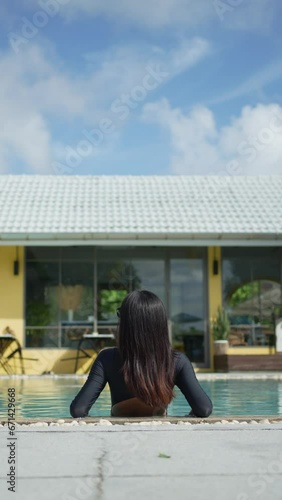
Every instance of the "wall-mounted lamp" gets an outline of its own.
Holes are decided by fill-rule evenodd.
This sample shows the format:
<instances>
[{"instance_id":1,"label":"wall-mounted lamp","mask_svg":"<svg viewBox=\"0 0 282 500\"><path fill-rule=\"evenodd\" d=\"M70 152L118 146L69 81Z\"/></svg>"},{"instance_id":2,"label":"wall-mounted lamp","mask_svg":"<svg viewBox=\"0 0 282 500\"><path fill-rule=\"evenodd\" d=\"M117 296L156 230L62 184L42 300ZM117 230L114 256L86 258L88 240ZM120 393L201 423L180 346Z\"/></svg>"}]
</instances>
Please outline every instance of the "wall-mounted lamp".
<instances>
[{"instance_id":1,"label":"wall-mounted lamp","mask_svg":"<svg viewBox=\"0 0 282 500\"><path fill-rule=\"evenodd\" d=\"M219 273L219 262L216 256L216 249L214 246L214 252L213 269L213 275L218 275Z\"/></svg>"},{"instance_id":2,"label":"wall-mounted lamp","mask_svg":"<svg viewBox=\"0 0 282 500\"><path fill-rule=\"evenodd\" d=\"M16 249L16 260L14 260L13 267L14 274L15 276L19 275L19 250L17 246Z\"/></svg>"}]
</instances>

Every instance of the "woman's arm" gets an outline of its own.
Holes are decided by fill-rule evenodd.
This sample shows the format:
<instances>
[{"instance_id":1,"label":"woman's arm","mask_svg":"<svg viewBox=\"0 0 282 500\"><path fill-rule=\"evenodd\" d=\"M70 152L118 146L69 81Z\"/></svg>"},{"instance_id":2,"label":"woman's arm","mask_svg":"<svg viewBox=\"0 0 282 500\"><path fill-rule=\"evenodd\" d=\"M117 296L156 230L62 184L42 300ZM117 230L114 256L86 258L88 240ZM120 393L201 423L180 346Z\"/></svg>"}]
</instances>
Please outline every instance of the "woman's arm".
<instances>
[{"instance_id":1,"label":"woman's arm","mask_svg":"<svg viewBox=\"0 0 282 500\"><path fill-rule=\"evenodd\" d=\"M103 355L101 351L98 355L93 364L87 379L85 383L77 395L72 402L70 406L70 414L75 418L83 417L87 416L90 409L94 403L97 399L104 388L107 382L103 361Z\"/></svg>"},{"instance_id":2,"label":"woman's arm","mask_svg":"<svg viewBox=\"0 0 282 500\"><path fill-rule=\"evenodd\" d=\"M200 385L197 379L192 365L190 361L184 353L181 358L183 365L175 380L175 384L176 384L184 395L192 410L188 416L207 417L212 413L213 406L211 401Z\"/></svg>"}]
</instances>

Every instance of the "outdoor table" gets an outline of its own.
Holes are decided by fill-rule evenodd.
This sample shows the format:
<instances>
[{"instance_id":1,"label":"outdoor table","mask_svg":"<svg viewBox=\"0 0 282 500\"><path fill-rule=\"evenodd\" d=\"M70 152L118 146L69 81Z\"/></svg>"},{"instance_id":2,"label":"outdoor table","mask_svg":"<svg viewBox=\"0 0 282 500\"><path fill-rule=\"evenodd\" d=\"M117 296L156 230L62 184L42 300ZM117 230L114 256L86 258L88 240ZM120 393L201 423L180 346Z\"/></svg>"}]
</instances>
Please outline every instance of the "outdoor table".
<instances>
[{"instance_id":1,"label":"outdoor table","mask_svg":"<svg viewBox=\"0 0 282 500\"><path fill-rule=\"evenodd\" d=\"M87 342L91 344L91 348L98 354L101 345L101 341L108 339L115 339L115 335L113 334L86 333L81 336L81 337L78 343L75 358L65 358L64 361L75 359L74 373L76 373L79 359L86 358L91 358L92 356L81 346ZM82 354L80 357L80 352Z\"/></svg>"},{"instance_id":2,"label":"outdoor table","mask_svg":"<svg viewBox=\"0 0 282 500\"><path fill-rule=\"evenodd\" d=\"M92 333L94 328L93 321L83 321L80 320L76 321L62 321L61 323L62 331L64 336L64 340L63 347L70 347L71 342L72 343L81 339L84 334ZM67 339L67 342L69 345L65 344Z\"/></svg>"},{"instance_id":3,"label":"outdoor table","mask_svg":"<svg viewBox=\"0 0 282 500\"><path fill-rule=\"evenodd\" d=\"M101 340L108 339L113 339L115 338L114 334L105 334L93 333L91 334L84 334L80 340L78 344L77 350L76 361L74 371L76 374L78 364L78 360L86 357L91 358L91 354L90 356L82 347L82 344L86 342L90 342L94 351L98 354L98 350L101 344L100 345ZM79 356L79 352L83 352L83 356Z\"/></svg>"}]
</instances>

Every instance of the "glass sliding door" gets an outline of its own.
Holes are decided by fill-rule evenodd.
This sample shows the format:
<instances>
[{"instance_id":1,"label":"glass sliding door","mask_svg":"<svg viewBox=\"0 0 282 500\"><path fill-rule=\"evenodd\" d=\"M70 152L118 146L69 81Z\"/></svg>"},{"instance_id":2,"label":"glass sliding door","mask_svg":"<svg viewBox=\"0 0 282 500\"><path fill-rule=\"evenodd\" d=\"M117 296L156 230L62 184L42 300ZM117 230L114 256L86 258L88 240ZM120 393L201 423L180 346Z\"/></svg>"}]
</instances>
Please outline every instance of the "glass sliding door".
<instances>
[{"instance_id":1,"label":"glass sliding door","mask_svg":"<svg viewBox=\"0 0 282 500\"><path fill-rule=\"evenodd\" d=\"M26 347L59 347L59 310L56 291L59 283L59 262L35 260L37 261L27 261L26 267Z\"/></svg>"},{"instance_id":2,"label":"glass sliding door","mask_svg":"<svg viewBox=\"0 0 282 500\"><path fill-rule=\"evenodd\" d=\"M165 281L165 259L157 258L153 256L151 258L143 259L139 258L135 258L132 260L132 264L138 277L140 282L138 288L146 289L154 293L166 304Z\"/></svg>"},{"instance_id":3,"label":"glass sliding door","mask_svg":"<svg viewBox=\"0 0 282 500\"><path fill-rule=\"evenodd\" d=\"M60 312L61 344L62 347L75 347L78 340L82 333L89 333L93 332L94 326L94 263L92 254L92 261L85 256L85 260L79 260L83 257L78 252L68 261L62 254L61 268L60 285L58 289L58 299Z\"/></svg>"},{"instance_id":4,"label":"glass sliding door","mask_svg":"<svg viewBox=\"0 0 282 500\"><path fill-rule=\"evenodd\" d=\"M191 361L201 365L208 365L208 338L207 325L206 276L206 260L204 250L200 250L194 251L180 252L170 258L170 317L172 324L172 334L174 347L184 351Z\"/></svg>"},{"instance_id":5,"label":"glass sliding door","mask_svg":"<svg viewBox=\"0 0 282 500\"><path fill-rule=\"evenodd\" d=\"M129 264L121 257L116 256L116 260L107 256L102 257L98 256L97 267L97 319L98 331L104 330L103 333L107 333L105 330L109 330L109 333L112 333L112 329L117 325L117 318L116 311L125 297L131 291L131 275L132 271Z\"/></svg>"},{"instance_id":6,"label":"glass sliding door","mask_svg":"<svg viewBox=\"0 0 282 500\"><path fill-rule=\"evenodd\" d=\"M150 249L145 248L141 249L131 248L118 249L101 248L97 250L97 299L98 321L98 329L104 330L109 328L111 332L117 325L116 310L129 292L139 289L147 289L157 294L163 300L165 300L165 266L164 251L156 252Z\"/></svg>"},{"instance_id":7,"label":"glass sliding door","mask_svg":"<svg viewBox=\"0 0 282 500\"><path fill-rule=\"evenodd\" d=\"M29 247L26 252L26 347L68 347L75 348L80 337L86 331L93 331L94 317L94 252L93 247L68 247L64 248L46 247Z\"/></svg>"},{"instance_id":8,"label":"glass sliding door","mask_svg":"<svg viewBox=\"0 0 282 500\"><path fill-rule=\"evenodd\" d=\"M116 333L117 321L116 311L127 294L136 287L138 278L135 274L130 261L127 256L127 248L97 248L97 292L96 296L97 306L97 325L99 333Z\"/></svg>"},{"instance_id":9,"label":"glass sliding door","mask_svg":"<svg viewBox=\"0 0 282 500\"><path fill-rule=\"evenodd\" d=\"M85 331L97 331L101 333L115 333L117 324L116 310L129 292L139 289L147 289L158 295L166 307L170 324L171 341L174 348L184 351L192 362L204 367L207 363L209 348L207 326L206 248L190 248L186 249L143 247L55 247L28 248L26 254L26 347L74 347L78 337Z\"/></svg>"}]
</instances>

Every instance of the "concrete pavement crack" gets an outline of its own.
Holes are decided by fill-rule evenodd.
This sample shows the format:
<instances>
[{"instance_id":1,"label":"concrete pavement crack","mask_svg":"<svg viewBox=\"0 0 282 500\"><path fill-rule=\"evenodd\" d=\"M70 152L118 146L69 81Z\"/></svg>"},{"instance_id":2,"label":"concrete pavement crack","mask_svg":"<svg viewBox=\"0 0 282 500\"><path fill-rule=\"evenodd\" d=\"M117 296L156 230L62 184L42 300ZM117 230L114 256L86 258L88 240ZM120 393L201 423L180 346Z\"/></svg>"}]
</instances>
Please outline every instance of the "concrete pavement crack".
<instances>
[{"instance_id":1,"label":"concrete pavement crack","mask_svg":"<svg viewBox=\"0 0 282 500\"><path fill-rule=\"evenodd\" d=\"M97 500L101 500L103 499L104 489L104 464L107 452L106 451L104 449L101 455L98 459L98 476L97 491L98 495Z\"/></svg>"}]
</instances>

